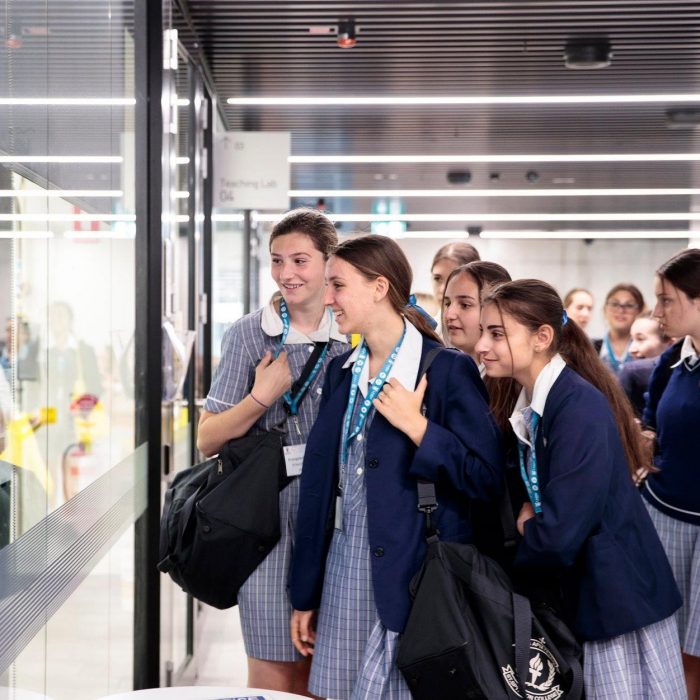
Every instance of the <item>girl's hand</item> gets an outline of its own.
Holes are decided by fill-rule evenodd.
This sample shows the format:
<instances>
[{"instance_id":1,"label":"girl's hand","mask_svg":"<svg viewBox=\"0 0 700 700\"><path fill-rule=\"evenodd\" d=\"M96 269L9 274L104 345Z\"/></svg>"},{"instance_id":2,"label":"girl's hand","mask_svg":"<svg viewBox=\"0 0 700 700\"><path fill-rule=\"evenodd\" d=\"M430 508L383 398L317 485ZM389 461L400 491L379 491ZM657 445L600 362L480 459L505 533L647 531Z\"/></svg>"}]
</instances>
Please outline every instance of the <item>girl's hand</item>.
<instances>
[{"instance_id":1,"label":"girl's hand","mask_svg":"<svg viewBox=\"0 0 700 700\"><path fill-rule=\"evenodd\" d=\"M316 611L303 611L293 610L290 625L291 638L294 645L299 652L303 656L313 655L316 635Z\"/></svg>"},{"instance_id":2,"label":"girl's hand","mask_svg":"<svg viewBox=\"0 0 700 700\"><path fill-rule=\"evenodd\" d=\"M399 381L394 378L389 380L373 403L377 411L382 415L395 427L403 432L419 447L427 429L428 422L421 412L424 398L427 387L427 377L423 375L415 391L410 391L403 387Z\"/></svg>"},{"instance_id":3,"label":"girl's hand","mask_svg":"<svg viewBox=\"0 0 700 700\"><path fill-rule=\"evenodd\" d=\"M292 379L286 352L282 351L276 359L272 360L272 353L267 351L255 369L255 378L252 392L257 400L269 407L287 391L289 390L292 384Z\"/></svg>"},{"instance_id":4,"label":"girl's hand","mask_svg":"<svg viewBox=\"0 0 700 700\"><path fill-rule=\"evenodd\" d=\"M535 512L532 505L529 501L524 503L521 509L517 519L517 529L521 536L524 536L524 528L525 522L535 516Z\"/></svg>"}]
</instances>

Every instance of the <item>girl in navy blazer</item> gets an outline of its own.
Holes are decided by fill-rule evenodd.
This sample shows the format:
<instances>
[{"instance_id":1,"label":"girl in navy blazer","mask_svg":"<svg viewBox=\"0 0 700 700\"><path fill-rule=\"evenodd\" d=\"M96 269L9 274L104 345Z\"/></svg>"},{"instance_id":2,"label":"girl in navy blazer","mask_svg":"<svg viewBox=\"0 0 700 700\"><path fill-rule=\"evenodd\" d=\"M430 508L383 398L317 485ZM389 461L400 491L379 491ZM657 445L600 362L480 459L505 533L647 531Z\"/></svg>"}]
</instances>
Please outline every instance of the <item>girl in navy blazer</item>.
<instances>
[{"instance_id":1,"label":"girl in navy blazer","mask_svg":"<svg viewBox=\"0 0 700 700\"><path fill-rule=\"evenodd\" d=\"M684 250L662 265L657 272L655 283L656 304L654 314L667 334L681 339L678 345L662 355L651 378L644 418L645 424L656 432L658 447L655 463L658 470L647 479L643 492L652 518L667 553L684 601L678 620L689 700L700 700L700 358L700 248Z\"/></svg>"},{"instance_id":2,"label":"girl in navy blazer","mask_svg":"<svg viewBox=\"0 0 700 700\"><path fill-rule=\"evenodd\" d=\"M355 350L332 361L327 372L318 418L309 436L302 474L296 538L290 580L290 598L295 609L291 624L292 639L303 654L314 654L309 690L324 697L408 699L411 695L395 664L399 634L403 631L410 608L409 583L421 564L425 553L424 517L417 509L417 479L435 482L439 504L435 523L445 540L470 542L470 500L495 498L501 492L503 473L499 433L492 420L474 360L460 353L443 349L435 356L427 375L418 380L422 359L441 342L409 298L412 272L400 247L390 238L375 235L353 238L341 244L327 264L327 302L332 308L342 333L362 333L362 340Z\"/></svg>"},{"instance_id":3,"label":"girl in navy blazer","mask_svg":"<svg viewBox=\"0 0 700 700\"><path fill-rule=\"evenodd\" d=\"M584 643L584 683L587 698L650 698L681 699L686 697L674 612L680 607L680 596L663 549L631 476L645 458L632 410L612 374L603 365L583 331L566 317L560 298L551 286L537 280L518 280L495 287L483 300L482 335L476 347L490 377L512 376L524 387L509 422L518 441L519 469L529 497L517 520L521 535L514 566L545 586L554 579L561 588L563 613Z\"/></svg>"}]
</instances>

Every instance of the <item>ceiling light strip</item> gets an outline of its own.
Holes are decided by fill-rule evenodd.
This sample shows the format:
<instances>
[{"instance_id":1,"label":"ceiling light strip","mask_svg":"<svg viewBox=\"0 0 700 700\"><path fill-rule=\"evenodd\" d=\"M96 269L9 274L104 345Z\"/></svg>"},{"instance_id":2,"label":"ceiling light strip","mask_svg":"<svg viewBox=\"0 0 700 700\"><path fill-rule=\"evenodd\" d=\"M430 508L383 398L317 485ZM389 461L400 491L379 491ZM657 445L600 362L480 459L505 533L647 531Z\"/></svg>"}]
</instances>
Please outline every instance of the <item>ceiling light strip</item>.
<instances>
[{"instance_id":1,"label":"ceiling light strip","mask_svg":"<svg viewBox=\"0 0 700 700\"><path fill-rule=\"evenodd\" d=\"M54 233L48 230L44 231L33 231L29 230L25 231L7 230L0 230L0 239L48 239L54 237Z\"/></svg>"},{"instance_id":2,"label":"ceiling light strip","mask_svg":"<svg viewBox=\"0 0 700 700\"><path fill-rule=\"evenodd\" d=\"M641 153L589 154L525 154L497 155L491 154L469 155L323 155L304 155L290 156L288 162L294 164L331 164L392 163L396 164L441 163L527 163L614 162L689 162L700 161L700 153Z\"/></svg>"},{"instance_id":3,"label":"ceiling light strip","mask_svg":"<svg viewBox=\"0 0 700 700\"><path fill-rule=\"evenodd\" d=\"M504 231L495 230L489 231L483 231L479 234L482 239L508 239L512 240L525 239L540 239L544 240L563 239L626 239L630 240L643 239L687 239L692 233L688 230L673 230L643 231L635 230L613 231L591 231L562 229L553 231L524 230Z\"/></svg>"},{"instance_id":4,"label":"ceiling light strip","mask_svg":"<svg viewBox=\"0 0 700 700\"><path fill-rule=\"evenodd\" d=\"M587 212L583 213L522 213L514 214L492 213L457 213L399 214L328 214L332 220L338 222L389 222L393 221L414 222L538 222L547 221L622 221L626 222L635 221L691 221L700 220L700 212L629 212L595 213ZM277 222L282 214L276 213L266 214L254 213L254 218L260 222Z\"/></svg>"},{"instance_id":5,"label":"ceiling light strip","mask_svg":"<svg viewBox=\"0 0 700 700\"><path fill-rule=\"evenodd\" d=\"M390 197L401 198L428 198L511 197L591 196L680 196L700 194L700 188L559 188L547 189L541 188L531 189L476 189L394 190L289 190L289 197L306 198L361 198Z\"/></svg>"},{"instance_id":6,"label":"ceiling light strip","mask_svg":"<svg viewBox=\"0 0 700 700\"><path fill-rule=\"evenodd\" d=\"M133 106L137 103L135 98L88 98L67 97L63 98L0 98L0 106L107 106Z\"/></svg>"},{"instance_id":7,"label":"ceiling light strip","mask_svg":"<svg viewBox=\"0 0 700 700\"><path fill-rule=\"evenodd\" d=\"M95 197L105 197L116 198L123 197L123 191L119 190L69 190L54 189L50 190L0 190L0 197L5 198L42 198L46 197L53 198L84 197L88 198Z\"/></svg>"},{"instance_id":8,"label":"ceiling light strip","mask_svg":"<svg viewBox=\"0 0 700 700\"><path fill-rule=\"evenodd\" d=\"M59 222L136 222L136 216L127 214L60 214L56 213L36 214L10 214L0 213L0 221L25 222L46 222L50 221Z\"/></svg>"},{"instance_id":9,"label":"ceiling light strip","mask_svg":"<svg viewBox=\"0 0 700 700\"><path fill-rule=\"evenodd\" d=\"M374 106L417 106L528 105L605 104L680 103L691 103L700 102L700 93L654 93L650 94L583 94L545 95L541 94L525 95L440 96L399 96L313 97L233 97L227 99L227 104L234 106Z\"/></svg>"},{"instance_id":10,"label":"ceiling light strip","mask_svg":"<svg viewBox=\"0 0 700 700\"><path fill-rule=\"evenodd\" d=\"M36 156L32 155L0 155L0 163L72 163L76 164L81 163L122 163L124 159L120 156L58 156L40 155Z\"/></svg>"}]
</instances>

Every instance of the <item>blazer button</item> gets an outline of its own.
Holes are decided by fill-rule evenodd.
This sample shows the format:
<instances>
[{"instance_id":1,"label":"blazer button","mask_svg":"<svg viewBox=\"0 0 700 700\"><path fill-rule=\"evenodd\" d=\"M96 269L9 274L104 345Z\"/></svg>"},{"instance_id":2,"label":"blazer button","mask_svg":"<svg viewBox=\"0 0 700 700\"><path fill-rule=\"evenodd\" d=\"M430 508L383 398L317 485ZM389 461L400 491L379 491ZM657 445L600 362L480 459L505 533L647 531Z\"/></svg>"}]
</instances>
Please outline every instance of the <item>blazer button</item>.
<instances>
[{"instance_id":1,"label":"blazer button","mask_svg":"<svg viewBox=\"0 0 700 700\"><path fill-rule=\"evenodd\" d=\"M373 552L374 556L377 557L381 557L384 555L384 551L383 547L376 547Z\"/></svg>"},{"instance_id":2,"label":"blazer button","mask_svg":"<svg viewBox=\"0 0 700 700\"><path fill-rule=\"evenodd\" d=\"M368 460L367 465L370 468L374 469L378 467L379 466L379 462L376 458L372 458Z\"/></svg>"}]
</instances>

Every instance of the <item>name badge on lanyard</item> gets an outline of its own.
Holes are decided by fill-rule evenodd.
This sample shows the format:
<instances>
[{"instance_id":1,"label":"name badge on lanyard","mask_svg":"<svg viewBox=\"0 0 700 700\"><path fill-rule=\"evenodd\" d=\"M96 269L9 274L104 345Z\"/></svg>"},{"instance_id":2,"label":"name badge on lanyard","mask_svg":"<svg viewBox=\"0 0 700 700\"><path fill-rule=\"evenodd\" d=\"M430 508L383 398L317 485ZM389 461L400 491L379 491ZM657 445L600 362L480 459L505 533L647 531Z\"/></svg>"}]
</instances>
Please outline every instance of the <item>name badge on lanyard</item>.
<instances>
[{"instance_id":1,"label":"name badge on lanyard","mask_svg":"<svg viewBox=\"0 0 700 700\"><path fill-rule=\"evenodd\" d=\"M353 366L350 390L347 407L345 413L341 441L340 475L336 502L335 525L336 529L342 529L342 498L349 451L349 443L362 432L374 401L381 391L388 378L406 333L405 323L403 332L399 340L383 364L377 376L369 387L367 393L360 406L354 426L351 426L358 392L360 377L364 367L369 358L369 351L363 340L358 355Z\"/></svg>"}]
</instances>

